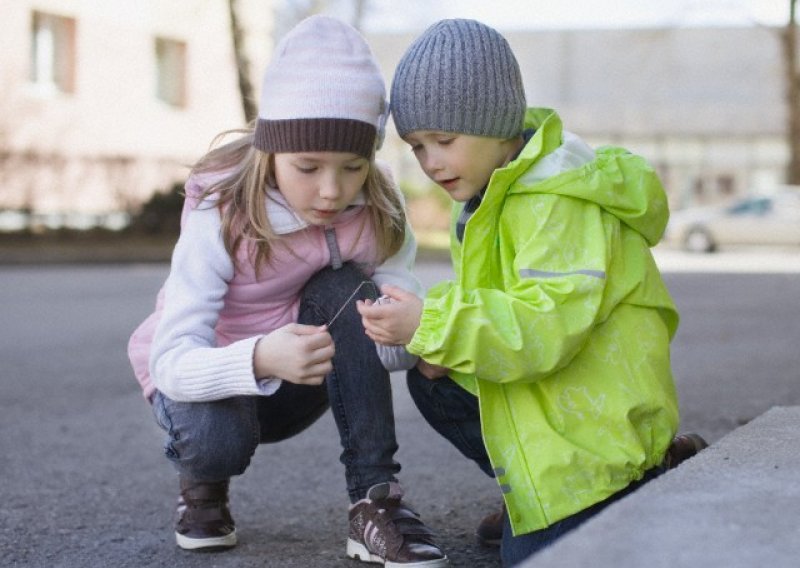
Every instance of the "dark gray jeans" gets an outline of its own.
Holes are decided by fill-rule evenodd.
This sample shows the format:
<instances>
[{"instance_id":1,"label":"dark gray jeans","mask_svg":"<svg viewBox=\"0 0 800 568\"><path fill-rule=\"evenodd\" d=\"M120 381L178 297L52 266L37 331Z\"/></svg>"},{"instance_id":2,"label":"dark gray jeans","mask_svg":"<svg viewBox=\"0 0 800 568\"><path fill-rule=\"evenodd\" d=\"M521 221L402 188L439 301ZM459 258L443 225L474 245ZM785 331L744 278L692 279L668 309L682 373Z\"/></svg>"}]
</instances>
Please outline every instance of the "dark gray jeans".
<instances>
[{"instance_id":1,"label":"dark gray jeans","mask_svg":"<svg viewBox=\"0 0 800 568\"><path fill-rule=\"evenodd\" d=\"M393 458L397 448L389 375L380 362L373 342L365 335L360 317L355 308L355 300L375 297L375 286L363 286L329 329L336 348L332 371L321 386L296 385L285 381L272 396L244 396L209 402L188 403L173 401L158 391L152 402L158 424L168 433L164 451L181 475L199 481L220 481L245 472L258 445L284 440L306 429L331 407L343 450L340 459L344 465L348 492L351 502L362 499L371 485L394 480L401 467ZM356 267L346 264L338 270L326 268L311 278L304 288L298 323L317 325L328 323L360 283L369 279Z\"/></svg>"}]
</instances>

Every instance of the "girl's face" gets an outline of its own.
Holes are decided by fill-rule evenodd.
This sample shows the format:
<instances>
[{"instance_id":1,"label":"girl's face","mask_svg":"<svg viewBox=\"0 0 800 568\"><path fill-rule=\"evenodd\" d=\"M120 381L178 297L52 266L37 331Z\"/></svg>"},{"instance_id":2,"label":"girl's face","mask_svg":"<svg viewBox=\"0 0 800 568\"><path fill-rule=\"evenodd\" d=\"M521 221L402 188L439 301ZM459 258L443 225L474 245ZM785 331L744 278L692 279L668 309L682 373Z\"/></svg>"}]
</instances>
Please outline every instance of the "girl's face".
<instances>
[{"instance_id":1,"label":"girl's face","mask_svg":"<svg viewBox=\"0 0 800 568\"><path fill-rule=\"evenodd\" d=\"M274 174L278 188L289 204L302 219L312 225L330 225L356 197L364 186L369 168L369 160L354 153L330 152L305 152L303 153L278 153L274 155Z\"/></svg>"},{"instance_id":2,"label":"girl's face","mask_svg":"<svg viewBox=\"0 0 800 568\"><path fill-rule=\"evenodd\" d=\"M448 132L420 130L412 132L403 138L410 145L415 156L426 175L448 193L453 200L461 202L467 201L482 190L487 184L493 172L508 162L523 144L522 137L507 139L470 135Z\"/></svg>"}]
</instances>

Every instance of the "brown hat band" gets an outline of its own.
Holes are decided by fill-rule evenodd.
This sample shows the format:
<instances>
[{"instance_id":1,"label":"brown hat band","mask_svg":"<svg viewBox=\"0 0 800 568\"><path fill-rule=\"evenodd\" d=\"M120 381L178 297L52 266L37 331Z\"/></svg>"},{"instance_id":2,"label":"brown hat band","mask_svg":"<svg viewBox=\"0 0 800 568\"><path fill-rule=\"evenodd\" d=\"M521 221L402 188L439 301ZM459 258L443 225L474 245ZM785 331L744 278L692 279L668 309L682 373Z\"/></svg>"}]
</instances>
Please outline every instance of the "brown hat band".
<instances>
[{"instance_id":1,"label":"brown hat band","mask_svg":"<svg viewBox=\"0 0 800 568\"><path fill-rule=\"evenodd\" d=\"M328 152L351 152L367 158L372 156L375 144L377 131L375 126L358 120L337 118L309 118L274 120L259 118L256 125L253 145L259 150L269 153Z\"/></svg>"}]
</instances>

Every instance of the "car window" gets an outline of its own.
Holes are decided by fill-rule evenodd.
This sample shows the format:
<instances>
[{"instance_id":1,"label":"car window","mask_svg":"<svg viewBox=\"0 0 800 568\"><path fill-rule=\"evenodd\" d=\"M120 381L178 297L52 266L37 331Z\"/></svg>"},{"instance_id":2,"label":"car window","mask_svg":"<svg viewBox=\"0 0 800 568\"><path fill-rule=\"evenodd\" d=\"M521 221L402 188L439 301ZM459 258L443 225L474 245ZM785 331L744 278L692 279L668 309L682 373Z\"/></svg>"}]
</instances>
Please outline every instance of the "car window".
<instances>
[{"instance_id":1,"label":"car window","mask_svg":"<svg viewBox=\"0 0 800 568\"><path fill-rule=\"evenodd\" d=\"M766 213L771 209L772 203L770 199L766 198L758 198L744 201L734 205L727 210L730 215L761 215Z\"/></svg>"}]
</instances>

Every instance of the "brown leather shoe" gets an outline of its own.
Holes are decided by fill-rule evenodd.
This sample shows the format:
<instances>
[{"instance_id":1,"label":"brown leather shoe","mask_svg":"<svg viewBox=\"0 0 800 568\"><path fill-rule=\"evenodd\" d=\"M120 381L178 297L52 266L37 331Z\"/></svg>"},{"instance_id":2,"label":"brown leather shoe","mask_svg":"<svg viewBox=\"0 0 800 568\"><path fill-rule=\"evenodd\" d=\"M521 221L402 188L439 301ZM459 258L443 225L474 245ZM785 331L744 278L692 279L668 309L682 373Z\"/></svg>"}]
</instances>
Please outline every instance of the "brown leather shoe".
<instances>
[{"instance_id":1,"label":"brown leather shoe","mask_svg":"<svg viewBox=\"0 0 800 568\"><path fill-rule=\"evenodd\" d=\"M708 447L708 443L698 434L694 433L689 433L685 434L680 434L674 437L668 449L664 459L664 466L668 469L672 469L676 467L684 461L694 456L702 450Z\"/></svg>"},{"instance_id":2,"label":"brown leather shoe","mask_svg":"<svg viewBox=\"0 0 800 568\"><path fill-rule=\"evenodd\" d=\"M489 547L499 547L502 540L504 515L506 510L504 501L502 506L496 511L485 516L479 524L476 530L476 537L481 545Z\"/></svg>"},{"instance_id":3,"label":"brown leather shoe","mask_svg":"<svg viewBox=\"0 0 800 568\"><path fill-rule=\"evenodd\" d=\"M181 478L180 483L181 492L178 502L175 529L176 542L181 549L205 551L227 549L237 544L235 526L228 507L228 481L212 483L200 483Z\"/></svg>"},{"instance_id":4,"label":"brown leather shoe","mask_svg":"<svg viewBox=\"0 0 800 568\"><path fill-rule=\"evenodd\" d=\"M348 557L371 563L378 563L390 568L443 568L449 565L448 559L435 543L430 529L420 520L419 516L402 502L403 490L397 482L387 482L370 487L366 498L352 505L349 512L349 535L346 552Z\"/></svg>"}]
</instances>

